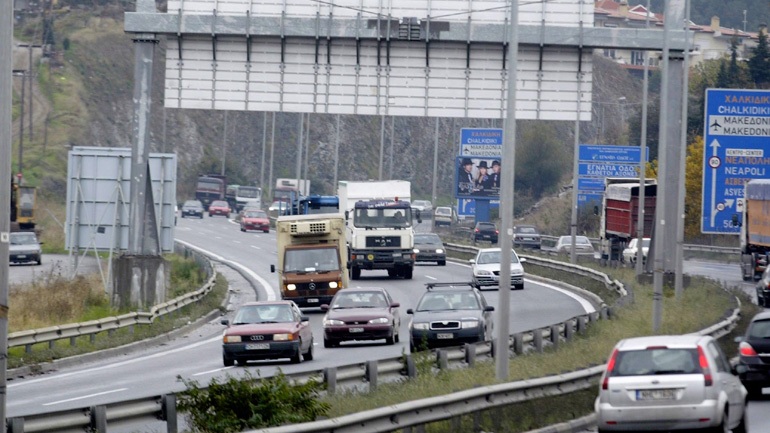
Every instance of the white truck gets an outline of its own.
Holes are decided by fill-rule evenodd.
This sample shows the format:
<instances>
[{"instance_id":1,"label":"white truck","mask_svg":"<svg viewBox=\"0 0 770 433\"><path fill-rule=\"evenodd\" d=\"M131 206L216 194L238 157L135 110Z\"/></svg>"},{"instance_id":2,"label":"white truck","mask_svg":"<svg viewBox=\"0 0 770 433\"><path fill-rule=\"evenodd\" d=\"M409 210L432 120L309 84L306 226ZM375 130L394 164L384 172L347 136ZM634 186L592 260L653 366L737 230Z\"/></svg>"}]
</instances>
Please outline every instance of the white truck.
<instances>
[{"instance_id":1,"label":"white truck","mask_svg":"<svg viewBox=\"0 0 770 433\"><path fill-rule=\"evenodd\" d=\"M323 304L329 304L337 291L348 286L348 276L346 268L348 256L345 235L345 220L342 214L318 214L314 215L292 215L280 216L276 222L277 251L279 284L282 299L294 301L299 307L318 307ZM271 264L271 272L276 272L276 267Z\"/></svg>"},{"instance_id":2,"label":"white truck","mask_svg":"<svg viewBox=\"0 0 770 433\"><path fill-rule=\"evenodd\" d=\"M310 195L310 181L305 179L287 178L278 178L273 192L273 201L291 202L292 200L297 200L301 197Z\"/></svg>"},{"instance_id":3,"label":"white truck","mask_svg":"<svg viewBox=\"0 0 770 433\"><path fill-rule=\"evenodd\" d=\"M241 211L244 207L248 206L258 208L262 208L262 189L255 186L249 186L239 185L235 192L235 204L236 202L235 211L237 212Z\"/></svg>"},{"instance_id":4,"label":"white truck","mask_svg":"<svg viewBox=\"0 0 770 433\"><path fill-rule=\"evenodd\" d=\"M359 279L362 270L387 270L389 277L412 278L415 259L414 249L414 235L412 223L411 196L411 186L409 181L390 180L392 181L339 181L338 186L339 208L346 218L346 236L348 247L348 268L352 279Z\"/></svg>"}]
</instances>

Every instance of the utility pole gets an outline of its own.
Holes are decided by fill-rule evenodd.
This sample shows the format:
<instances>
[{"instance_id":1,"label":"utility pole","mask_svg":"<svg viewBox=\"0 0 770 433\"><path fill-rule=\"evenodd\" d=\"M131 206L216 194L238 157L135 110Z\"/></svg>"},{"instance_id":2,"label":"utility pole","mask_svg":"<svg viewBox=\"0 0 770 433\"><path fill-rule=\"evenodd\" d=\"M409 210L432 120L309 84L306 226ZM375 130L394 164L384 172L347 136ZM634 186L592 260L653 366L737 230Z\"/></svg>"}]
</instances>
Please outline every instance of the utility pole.
<instances>
[{"instance_id":1,"label":"utility pole","mask_svg":"<svg viewBox=\"0 0 770 433\"><path fill-rule=\"evenodd\" d=\"M226 173L226 161L227 139L227 133L228 115L228 111L224 111L224 116L223 141L223 147L221 167L221 172L220 174L224 176Z\"/></svg>"},{"instance_id":2,"label":"utility pole","mask_svg":"<svg viewBox=\"0 0 770 433\"><path fill-rule=\"evenodd\" d=\"M26 70L13 70L13 75L22 77L21 95L20 112L19 121L20 119L19 138L19 147L18 152L17 171L18 175L22 173L23 163L24 121L25 94L26 80Z\"/></svg>"},{"instance_id":3,"label":"utility pole","mask_svg":"<svg viewBox=\"0 0 770 433\"><path fill-rule=\"evenodd\" d=\"M8 183L12 176L11 168L12 118L12 104L7 102L12 100L12 72L13 10L13 0L0 0L0 102L0 135L0 179L2 179L0 190L0 422L4 431L6 426L7 368L8 346L8 298L9 276L9 242L10 220L10 187Z\"/></svg>"}]
</instances>

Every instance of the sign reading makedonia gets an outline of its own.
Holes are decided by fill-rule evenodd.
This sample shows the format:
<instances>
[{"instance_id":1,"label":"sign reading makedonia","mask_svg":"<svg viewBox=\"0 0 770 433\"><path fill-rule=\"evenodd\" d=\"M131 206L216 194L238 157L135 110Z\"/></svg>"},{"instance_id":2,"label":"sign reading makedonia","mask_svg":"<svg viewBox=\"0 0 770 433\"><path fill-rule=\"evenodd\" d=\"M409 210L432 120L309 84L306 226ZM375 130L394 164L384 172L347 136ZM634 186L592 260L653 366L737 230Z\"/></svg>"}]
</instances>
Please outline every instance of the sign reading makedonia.
<instances>
[{"instance_id":1,"label":"sign reading makedonia","mask_svg":"<svg viewBox=\"0 0 770 433\"><path fill-rule=\"evenodd\" d=\"M732 216L737 214L739 222L744 208L744 184L751 179L767 178L770 174L770 91L762 90L716 89L706 89L703 175L701 232L705 233L724 234L738 234L740 228L732 223Z\"/></svg>"}]
</instances>

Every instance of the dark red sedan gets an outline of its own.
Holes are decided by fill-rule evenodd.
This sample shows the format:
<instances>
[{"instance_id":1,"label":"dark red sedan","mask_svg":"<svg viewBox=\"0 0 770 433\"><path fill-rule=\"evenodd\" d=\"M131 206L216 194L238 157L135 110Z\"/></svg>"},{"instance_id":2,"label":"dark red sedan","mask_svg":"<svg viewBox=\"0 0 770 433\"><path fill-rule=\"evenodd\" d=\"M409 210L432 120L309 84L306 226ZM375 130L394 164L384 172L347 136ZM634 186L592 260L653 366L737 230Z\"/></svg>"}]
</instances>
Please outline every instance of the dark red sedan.
<instances>
[{"instance_id":1,"label":"dark red sedan","mask_svg":"<svg viewBox=\"0 0 770 433\"><path fill-rule=\"evenodd\" d=\"M208 212L210 217L217 215L222 216L229 217L231 210L228 203L226 201L218 200L212 202L209 206Z\"/></svg>"},{"instance_id":2,"label":"dark red sedan","mask_svg":"<svg viewBox=\"0 0 770 433\"><path fill-rule=\"evenodd\" d=\"M223 362L225 366L232 366L236 362L242 365L251 360L259 360L289 358L292 363L299 363L303 360L313 360L313 337L308 317L303 315L295 303L291 301L262 301L245 303L236 312L232 322L226 319L222 320L222 324L227 326L223 334Z\"/></svg>"},{"instance_id":3,"label":"dark red sedan","mask_svg":"<svg viewBox=\"0 0 770 433\"><path fill-rule=\"evenodd\" d=\"M244 211L240 221L240 228L242 232L246 232L248 230L260 230L266 233L268 233L270 229L270 223L266 212L260 210Z\"/></svg>"},{"instance_id":4,"label":"dark red sedan","mask_svg":"<svg viewBox=\"0 0 770 433\"><path fill-rule=\"evenodd\" d=\"M398 309L400 304L394 301L386 290L382 288L347 288L337 292L330 304L321 305L321 309L327 312L323 320L324 338L324 348L337 347L342 341L383 340L390 346L399 340L400 318Z\"/></svg>"}]
</instances>

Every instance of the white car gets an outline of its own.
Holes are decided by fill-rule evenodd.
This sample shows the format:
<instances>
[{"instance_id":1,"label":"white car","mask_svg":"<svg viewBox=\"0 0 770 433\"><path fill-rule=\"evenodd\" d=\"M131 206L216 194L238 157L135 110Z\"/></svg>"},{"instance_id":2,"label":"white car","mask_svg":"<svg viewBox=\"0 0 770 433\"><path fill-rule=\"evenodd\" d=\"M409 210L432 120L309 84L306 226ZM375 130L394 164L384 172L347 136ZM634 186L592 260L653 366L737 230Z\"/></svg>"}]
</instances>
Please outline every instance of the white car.
<instances>
[{"instance_id":1,"label":"white car","mask_svg":"<svg viewBox=\"0 0 770 433\"><path fill-rule=\"evenodd\" d=\"M623 251L622 256L623 262L628 263L636 263L637 256L638 252L638 238L635 238L630 241L628 245ZM643 238L642 247L643 260L646 261L648 254L651 238Z\"/></svg>"},{"instance_id":2,"label":"white car","mask_svg":"<svg viewBox=\"0 0 770 433\"><path fill-rule=\"evenodd\" d=\"M487 248L479 250L475 258L469 260L472 272L472 284L478 289L488 286L499 286L501 265L501 248ZM515 251L512 250L510 270L511 286L512 289L521 290L524 288L524 270L522 264L527 260L523 258L519 258Z\"/></svg>"},{"instance_id":3,"label":"white car","mask_svg":"<svg viewBox=\"0 0 770 433\"><path fill-rule=\"evenodd\" d=\"M433 212L433 207L431 202L426 200L415 200L411 203L411 207L413 211L419 211L423 215L429 215Z\"/></svg>"}]
</instances>

